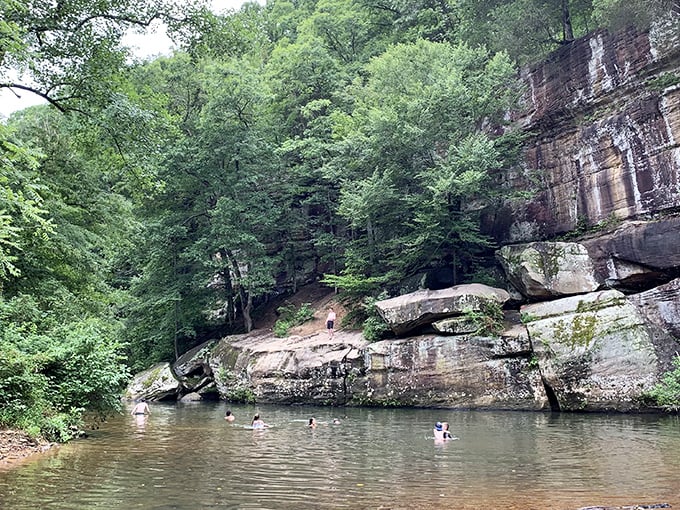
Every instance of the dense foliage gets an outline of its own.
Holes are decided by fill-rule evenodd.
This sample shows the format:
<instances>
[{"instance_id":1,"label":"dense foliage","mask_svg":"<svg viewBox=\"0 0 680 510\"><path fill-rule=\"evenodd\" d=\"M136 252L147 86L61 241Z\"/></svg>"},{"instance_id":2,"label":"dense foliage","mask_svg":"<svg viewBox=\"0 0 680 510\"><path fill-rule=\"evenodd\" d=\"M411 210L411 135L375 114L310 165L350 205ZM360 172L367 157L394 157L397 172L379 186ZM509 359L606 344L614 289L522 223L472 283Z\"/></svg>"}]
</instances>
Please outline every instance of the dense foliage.
<instances>
[{"instance_id":1,"label":"dense foliage","mask_svg":"<svg viewBox=\"0 0 680 510\"><path fill-rule=\"evenodd\" d=\"M371 339L385 333L370 306L373 299L431 271L444 271L456 283L480 274L492 246L479 230L479 214L501 197L494 176L512 166L521 136L503 128L505 114L521 96L516 65L532 61L598 27L641 23L674 7L666 0L391 0L271 0L265 5L246 3L239 11L216 17L197 3L156 0L68 0L60 2L0 0L0 88L38 93L50 104L20 112L0 126L0 426L17 425L64 440L87 409L104 413L115 408L128 373L160 360L170 360L207 338L255 327L257 306L318 277L352 296ZM120 39L126 30L162 20L182 50L144 63L129 59Z\"/></svg>"},{"instance_id":2,"label":"dense foliage","mask_svg":"<svg viewBox=\"0 0 680 510\"><path fill-rule=\"evenodd\" d=\"M651 390L646 393L645 397L651 404L667 408L667 409L677 411L680 406L680 356L676 356L673 360L673 370L667 372L655 386Z\"/></svg>"}]
</instances>

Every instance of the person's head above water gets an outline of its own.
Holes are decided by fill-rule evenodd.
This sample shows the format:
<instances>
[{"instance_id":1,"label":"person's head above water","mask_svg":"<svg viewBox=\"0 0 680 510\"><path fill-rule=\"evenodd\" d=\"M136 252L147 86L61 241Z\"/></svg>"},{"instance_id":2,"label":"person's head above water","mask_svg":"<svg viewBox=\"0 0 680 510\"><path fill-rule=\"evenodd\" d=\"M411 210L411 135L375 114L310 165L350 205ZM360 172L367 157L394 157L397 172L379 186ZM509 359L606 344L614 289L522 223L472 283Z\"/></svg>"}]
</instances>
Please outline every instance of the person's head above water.
<instances>
[{"instance_id":1,"label":"person's head above water","mask_svg":"<svg viewBox=\"0 0 680 510\"><path fill-rule=\"evenodd\" d=\"M435 429L438 431L441 431L442 429L442 424L441 422L437 422L435 425Z\"/></svg>"}]
</instances>

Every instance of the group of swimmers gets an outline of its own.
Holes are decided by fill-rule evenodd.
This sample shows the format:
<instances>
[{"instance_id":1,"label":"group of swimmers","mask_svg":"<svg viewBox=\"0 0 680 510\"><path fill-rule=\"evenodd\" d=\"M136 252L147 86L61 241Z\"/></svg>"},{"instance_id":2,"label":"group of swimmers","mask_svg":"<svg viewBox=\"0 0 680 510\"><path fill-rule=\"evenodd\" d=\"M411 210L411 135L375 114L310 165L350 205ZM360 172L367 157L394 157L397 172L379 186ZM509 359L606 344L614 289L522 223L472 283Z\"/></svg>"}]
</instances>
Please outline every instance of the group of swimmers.
<instances>
[{"instance_id":1,"label":"group of swimmers","mask_svg":"<svg viewBox=\"0 0 680 510\"><path fill-rule=\"evenodd\" d=\"M435 441L436 440L454 439L449 430L449 422L436 422L433 431ZM143 415L150 414L150 411L145 399L142 399L133 409L131 413L133 415ZM251 425L253 429L263 429L271 427L261 419L259 414L255 414L252 420ZM233 412L229 409L227 409L224 419L229 422L233 422L235 419ZM307 427L312 428L316 428L318 424L315 417L310 417ZM338 425L342 422L337 418L333 418L332 425Z\"/></svg>"},{"instance_id":2,"label":"group of swimmers","mask_svg":"<svg viewBox=\"0 0 680 510\"><path fill-rule=\"evenodd\" d=\"M266 423L261 419L259 414L255 414L252 420L251 425L253 429L261 429L268 428L271 426ZM232 423L235 419L235 417L231 410L227 409L225 416L225 420Z\"/></svg>"},{"instance_id":3,"label":"group of swimmers","mask_svg":"<svg viewBox=\"0 0 680 510\"><path fill-rule=\"evenodd\" d=\"M308 426L310 428L316 428L318 424L314 416L309 419ZM338 425L341 423L339 419L338 418L334 418L332 422L333 425ZM325 425L329 424L326 422L321 422Z\"/></svg>"},{"instance_id":4,"label":"group of swimmers","mask_svg":"<svg viewBox=\"0 0 680 510\"><path fill-rule=\"evenodd\" d=\"M261 419L259 414L256 414L253 418L251 425L253 429L261 429L268 428L271 426L266 423ZM227 409L225 415L225 420L232 423L235 419L233 412L229 409ZM309 418L308 427L311 428L316 428L318 423L314 416ZM332 422L333 425L338 425L342 422L337 418L334 418Z\"/></svg>"},{"instance_id":5,"label":"group of swimmers","mask_svg":"<svg viewBox=\"0 0 680 510\"><path fill-rule=\"evenodd\" d=\"M261 419L259 414L255 414L252 420L251 425L253 429L261 429L268 428L271 426L266 423ZM227 410L225 416L225 420L232 423L235 419L235 417L231 410Z\"/></svg>"}]
</instances>

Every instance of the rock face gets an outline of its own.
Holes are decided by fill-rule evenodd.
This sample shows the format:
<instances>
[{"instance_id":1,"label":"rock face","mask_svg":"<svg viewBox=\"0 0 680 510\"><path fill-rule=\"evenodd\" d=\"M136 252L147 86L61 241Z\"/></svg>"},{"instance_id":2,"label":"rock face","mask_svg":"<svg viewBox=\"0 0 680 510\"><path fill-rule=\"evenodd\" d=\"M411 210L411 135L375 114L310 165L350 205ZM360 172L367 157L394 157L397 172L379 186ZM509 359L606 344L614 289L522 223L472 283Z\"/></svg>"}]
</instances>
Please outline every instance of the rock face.
<instances>
[{"instance_id":1,"label":"rock face","mask_svg":"<svg viewBox=\"0 0 680 510\"><path fill-rule=\"evenodd\" d=\"M524 169L506 175L508 187L517 190L536 190L532 200L489 212L487 228L501 244L535 241L583 228L677 209L680 205L680 41L680 20L676 19L655 27L650 33L631 30L615 34L601 31L565 46L551 55L546 61L524 71L523 79L527 86L526 109L515 116L517 125L536 135L525 143Z\"/></svg>"},{"instance_id":2,"label":"rock face","mask_svg":"<svg viewBox=\"0 0 680 510\"><path fill-rule=\"evenodd\" d=\"M364 352L365 377L355 381L352 403L376 405L403 405L474 409L544 409L548 407L548 402L537 367L531 365L528 337L524 337L525 343L516 350L508 349L499 338L467 336L426 336L379 342L370 345Z\"/></svg>"},{"instance_id":3,"label":"rock face","mask_svg":"<svg viewBox=\"0 0 680 510\"><path fill-rule=\"evenodd\" d=\"M585 246L575 243L556 242L554 243L537 242L528 244L502 247L497 253L497 257L506 274L509 281L525 296L532 298L544 298L584 293L596 290L599 285L595 277L592 261Z\"/></svg>"},{"instance_id":4,"label":"rock face","mask_svg":"<svg viewBox=\"0 0 680 510\"><path fill-rule=\"evenodd\" d=\"M622 293L612 290L524 306L522 312L528 321L527 325L534 352L537 357L544 382L560 410L627 411L641 406L637 401L645 390L650 390L657 380L658 372L658 360L653 342L643 318L634 306L628 303Z\"/></svg>"}]
</instances>

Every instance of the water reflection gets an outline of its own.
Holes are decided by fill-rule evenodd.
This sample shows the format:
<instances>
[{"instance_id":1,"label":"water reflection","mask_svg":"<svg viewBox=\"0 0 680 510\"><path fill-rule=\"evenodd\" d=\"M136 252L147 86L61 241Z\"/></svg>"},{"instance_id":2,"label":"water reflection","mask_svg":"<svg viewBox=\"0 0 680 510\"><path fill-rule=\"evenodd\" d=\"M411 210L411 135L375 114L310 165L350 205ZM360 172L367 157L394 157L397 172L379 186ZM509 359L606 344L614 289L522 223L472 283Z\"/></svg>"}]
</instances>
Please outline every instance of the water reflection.
<instances>
[{"instance_id":1,"label":"water reflection","mask_svg":"<svg viewBox=\"0 0 680 510\"><path fill-rule=\"evenodd\" d=\"M506 412L456 412L437 410L343 409L339 425L332 424L339 411L329 408L261 406L229 406L237 419L231 423L224 420L225 404L152 405L152 414L143 420L131 415L115 417L85 440L68 445L16 470L0 473L0 507L6 510L120 508L169 509L224 508L245 509L342 508L573 509L589 505L623 505L666 502L678 506L680 429L677 417L647 416L568 415ZM436 421L449 421L455 441L435 442L431 428ZM253 415L258 413L272 428L260 430L250 428ZM317 419L317 428L307 427L311 415Z\"/></svg>"},{"instance_id":2,"label":"water reflection","mask_svg":"<svg viewBox=\"0 0 680 510\"><path fill-rule=\"evenodd\" d=\"M143 414L134 414L133 417L137 432L143 433L145 430L147 418L147 415Z\"/></svg>"}]
</instances>

